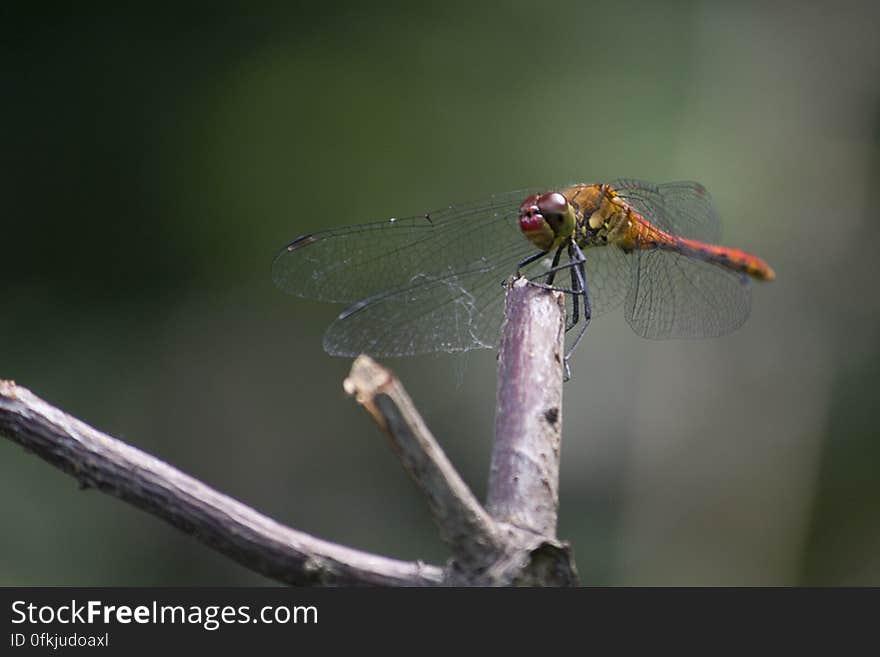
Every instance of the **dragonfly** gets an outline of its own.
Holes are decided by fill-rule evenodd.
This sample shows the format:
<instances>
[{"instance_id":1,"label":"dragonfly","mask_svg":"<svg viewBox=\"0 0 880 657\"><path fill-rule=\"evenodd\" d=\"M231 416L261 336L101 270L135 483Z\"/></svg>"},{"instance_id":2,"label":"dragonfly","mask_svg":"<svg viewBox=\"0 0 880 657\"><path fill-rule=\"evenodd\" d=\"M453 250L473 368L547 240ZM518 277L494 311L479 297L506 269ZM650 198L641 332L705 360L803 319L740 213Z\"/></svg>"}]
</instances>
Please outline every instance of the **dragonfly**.
<instances>
[{"instance_id":1,"label":"dragonfly","mask_svg":"<svg viewBox=\"0 0 880 657\"><path fill-rule=\"evenodd\" d=\"M654 339L724 336L741 326L750 314L750 281L773 281L774 271L761 257L720 245L720 223L709 193L701 184L689 181L658 184L623 178L608 183L576 184L549 190L516 190L425 214L322 230L297 237L278 253L271 268L275 285L295 296L346 305L324 334L323 347L330 355L392 357L497 347L503 316L503 282L515 273L538 286L563 292L566 297L566 330L569 338L565 354L565 375L569 376L568 361L593 318L623 305L626 320L638 336Z\"/></svg>"}]
</instances>

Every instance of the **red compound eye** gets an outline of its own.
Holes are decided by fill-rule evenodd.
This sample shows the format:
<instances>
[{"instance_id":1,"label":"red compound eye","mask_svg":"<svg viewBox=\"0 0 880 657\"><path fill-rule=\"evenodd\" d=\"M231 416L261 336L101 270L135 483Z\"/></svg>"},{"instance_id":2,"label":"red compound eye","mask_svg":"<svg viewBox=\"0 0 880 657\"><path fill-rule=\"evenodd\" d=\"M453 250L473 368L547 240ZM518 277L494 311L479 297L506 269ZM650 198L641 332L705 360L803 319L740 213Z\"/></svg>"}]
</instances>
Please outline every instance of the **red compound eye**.
<instances>
[{"instance_id":1,"label":"red compound eye","mask_svg":"<svg viewBox=\"0 0 880 657\"><path fill-rule=\"evenodd\" d=\"M545 215L556 214L563 214L567 209L568 204L566 199L561 193L555 192L551 192L540 196L537 200L537 205L540 212Z\"/></svg>"}]
</instances>

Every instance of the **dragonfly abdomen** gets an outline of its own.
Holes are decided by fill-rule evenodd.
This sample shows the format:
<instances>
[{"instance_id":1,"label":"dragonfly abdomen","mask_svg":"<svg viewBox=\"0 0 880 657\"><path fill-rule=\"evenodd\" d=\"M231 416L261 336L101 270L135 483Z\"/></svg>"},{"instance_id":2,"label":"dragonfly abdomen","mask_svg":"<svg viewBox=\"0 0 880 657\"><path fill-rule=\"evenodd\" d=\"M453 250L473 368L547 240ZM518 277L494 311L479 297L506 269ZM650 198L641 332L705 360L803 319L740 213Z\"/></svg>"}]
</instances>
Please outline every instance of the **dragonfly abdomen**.
<instances>
[{"instance_id":1,"label":"dragonfly abdomen","mask_svg":"<svg viewBox=\"0 0 880 657\"><path fill-rule=\"evenodd\" d=\"M738 249L706 243L672 235L653 226L639 217L632 224L632 237L635 248L644 249L658 248L677 252L683 255L715 264L747 275L758 280L769 281L775 279L775 271L762 259Z\"/></svg>"},{"instance_id":2,"label":"dragonfly abdomen","mask_svg":"<svg viewBox=\"0 0 880 657\"><path fill-rule=\"evenodd\" d=\"M690 257L700 259L747 275L758 280L769 281L775 279L775 272L766 262L759 258L738 249L704 243L682 238L673 238L668 242L658 243L658 248L669 249Z\"/></svg>"}]
</instances>

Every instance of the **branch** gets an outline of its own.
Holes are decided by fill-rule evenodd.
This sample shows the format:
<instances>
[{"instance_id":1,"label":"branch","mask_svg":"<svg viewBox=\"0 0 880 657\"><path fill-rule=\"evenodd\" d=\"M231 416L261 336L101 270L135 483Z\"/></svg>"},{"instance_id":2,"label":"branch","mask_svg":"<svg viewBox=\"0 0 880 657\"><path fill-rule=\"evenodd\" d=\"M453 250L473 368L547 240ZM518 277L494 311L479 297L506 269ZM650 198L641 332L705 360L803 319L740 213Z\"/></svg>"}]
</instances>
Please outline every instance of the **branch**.
<instances>
[{"instance_id":1,"label":"branch","mask_svg":"<svg viewBox=\"0 0 880 657\"><path fill-rule=\"evenodd\" d=\"M570 586L579 582L569 546L555 539L558 496L558 476L561 417L564 311L561 295L526 285L524 281L509 287L499 372L499 413L490 482L490 513L483 509L453 468L414 407L402 385L392 373L362 354L355 362L344 387L367 410L379 427L389 436L394 452L427 499L430 509L454 555L445 575L446 583L496 586L515 585Z\"/></svg>"},{"instance_id":2,"label":"branch","mask_svg":"<svg viewBox=\"0 0 880 657\"><path fill-rule=\"evenodd\" d=\"M155 458L123 442L109 436L66 414L10 381L0 381L0 432L61 470L75 477L83 487L94 487L161 518L250 569L282 582L299 585L376 585L399 586L437 585L442 583L443 573L439 567L399 561L334 544L284 526Z\"/></svg>"},{"instance_id":3,"label":"branch","mask_svg":"<svg viewBox=\"0 0 880 657\"><path fill-rule=\"evenodd\" d=\"M390 439L392 447L404 466L428 501L429 507L444 539L450 547L459 566L467 570L479 569L495 558L502 548L496 525L458 474L425 424L399 380L388 370L382 367L363 354L355 360L349 378L345 380L344 387L347 393L356 397Z\"/></svg>"},{"instance_id":4,"label":"branch","mask_svg":"<svg viewBox=\"0 0 880 657\"><path fill-rule=\"evenodd\" d=\"M507 286L505 320L499 354L499 383L497 394L495 433L488 486L487 508L494 518L545 536L555 536L557 519L559 466L561 438L564 335L564 298L562 294L529 285L522 278Z\"/></svg>"}]
</instances>

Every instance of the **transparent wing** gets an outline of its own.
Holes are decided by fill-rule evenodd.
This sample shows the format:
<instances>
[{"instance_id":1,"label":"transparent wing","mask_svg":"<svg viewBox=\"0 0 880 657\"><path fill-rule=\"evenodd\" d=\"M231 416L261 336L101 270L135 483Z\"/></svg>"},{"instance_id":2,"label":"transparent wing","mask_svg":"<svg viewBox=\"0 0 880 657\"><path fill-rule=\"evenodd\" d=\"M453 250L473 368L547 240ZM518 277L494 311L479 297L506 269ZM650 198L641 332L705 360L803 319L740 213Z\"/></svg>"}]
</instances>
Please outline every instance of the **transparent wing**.
<instances>
[{"instance_id":1,"label":"transparent wing","mask_svg":"<svg viewBox=\"0 0 880 657\"><path fill-rule=\"evenodd\" d=\"M632 179L619 179L608 184L616 191L621 198L646 219L663 230L672 234L713 244L720 242L720 225L717 214L708 191L699 183L687 181L658 184Z\"/></svg>"},{"instance_id":2,"label":"transparent wing","mask_svg":"<svg viewBox=\"0 0 880 657\"><path fill-rule=\"evenodd\" d=\"M671 251L657 250L634 252L630 287L625 306L626 319L637 334L652 339L704 337L714 337L726 334L741 326L748 316L750 308L750 293L748 277L695 257Z\"/></svg>"},{"instance_id":3,"label":"transparent wing","mask_svg":"<svg viewBox=\"0 0 880 657\"><path fill-rule=\"evenodd\" d=\"M424 276L440 279L481 267L492 270L514 250L525 257L534 251L519 231L517 217L518 206L531 191L519 190L493 196L479 201L451 206L440 211L423 215L330 229L302 236L293 241L276 256L272 266L272 276L276 285L290 294L329 302L352 303L391 290L402 290Z\"/></svg>"},{"instance_id":4,"label":"transparent wing","mask_svg":"<svg viewBox=\"0 0 880 657\"><path fill-rule=\"evenodd\" d=\"M522 253L508 251L505 256L475 265L469 270L460 270L443 276L419 275L403 288L384 292L354 304L343 312L330 326L324 335L324 348L330 355L353 356L363 352L378 356L406 356L435 352L457 352L497 346L500 336L504 294L502 284L514 271L522 257Z\"/></svg>"},{"instance_id":5,"label":"transparent wing","mask_svg":"<svg viewBox=\"0 0 880 657\"><path fill-rule=\"evenodd\" d=\"M586 281L590 300L592 317L597 317L618 307L625 298L629 287L629 275L632 257L626 254L615 245L590 248L584 251Z\"/></svg>"}]
</instances>

